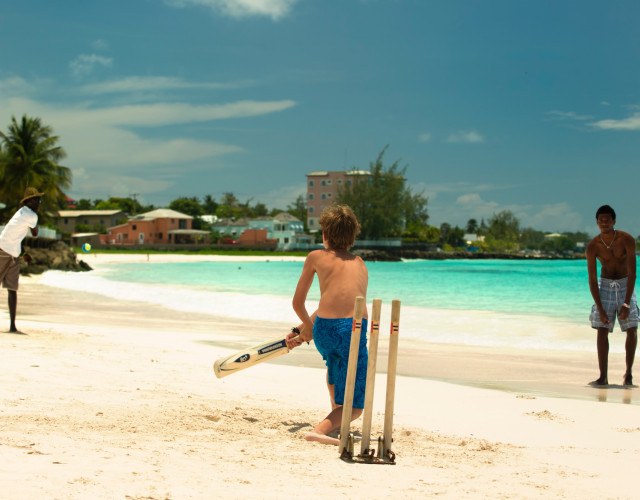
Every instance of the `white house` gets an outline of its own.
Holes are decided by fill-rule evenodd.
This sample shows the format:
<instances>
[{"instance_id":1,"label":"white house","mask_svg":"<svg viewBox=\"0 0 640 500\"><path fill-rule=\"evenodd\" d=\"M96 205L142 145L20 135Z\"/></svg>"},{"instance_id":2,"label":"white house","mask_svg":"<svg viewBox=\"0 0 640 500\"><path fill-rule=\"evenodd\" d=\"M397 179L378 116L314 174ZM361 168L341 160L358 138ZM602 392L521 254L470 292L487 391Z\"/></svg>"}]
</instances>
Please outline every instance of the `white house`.
<instances>
[{"instance_id":1,"label":"white house","mask_svg":"<svg viewBox=\"0 0 640 500\"><path fill-rule=\"evenodd\" d=\"M260 217L249 221L249 228L254 229L263 229L267 230L268 238L278 240L278 250L286 250L298 248L307 248L311 241L311 236L303 234L304 228L303 223L296 217L286 212L281 212L273 217Z\"/></svg>"}]
</instances>

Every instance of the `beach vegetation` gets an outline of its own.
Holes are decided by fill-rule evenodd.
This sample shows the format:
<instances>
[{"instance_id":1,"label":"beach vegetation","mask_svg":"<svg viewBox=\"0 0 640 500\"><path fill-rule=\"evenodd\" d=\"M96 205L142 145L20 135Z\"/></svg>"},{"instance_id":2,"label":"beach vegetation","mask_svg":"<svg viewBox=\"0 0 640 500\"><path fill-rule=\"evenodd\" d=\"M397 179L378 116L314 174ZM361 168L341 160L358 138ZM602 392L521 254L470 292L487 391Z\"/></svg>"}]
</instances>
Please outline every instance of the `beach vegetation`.
<instances>
[{"instance_id":1,"label":"beach vegetation","mask_svg":"<svg viewBox=\"0 0 640 500\"><path fill-rule=\"evenodd\" d=\"M443 223L440 227L440 242L443 247L448 246L454 248L460 248L464 247L466 243L464 239L465 231L456 225L453 229L449 223Z\"/></svg>"},{"instance_id":2,"label":"beach vegetation","mask_svg":"<svg viewBox=\"0 0 640 500\"><path fill-rule=\"evenodd\" d=\"M7 132L0 131L0 201L6 205L2 214L4 219L19 208L23 193L27 187L34 187L43 193L40 215L42 223L50 222L50 214L54 214L66 207L66 191L71 185L72 174L69 168L59 164L66 157L66 153L59 143L60 138L55 135L51 127L43 124L40 118L25 115L19 120L12 116Z\"/></svg>"},{"instance_id":3,"label":"beach vegetation","mask_svg":"<svg viewBox=\"0 0 640 500\"><path fill-rule=\"evenodd\" d=\"M405 174L408 166L400 167L399 159L389 166L385 166L383 160L388 145L379 154L375 161L370 163L368 175L364 175L350 183L345 183L338 192L337 203L349 205L354 211L361 225L361 231L359 239L368 240L376 240L403 236L408 227L411 234L421 234L423 227L428 223L427 198L421 193L413 193L406 183Z\"/></svg>"},{"instance_id":4,"label":"beach vegetation","mask_svg":"<svg viewBox=\"0 0 640 500\"><path fill-rule=\"evenodd\" d=\"M154 206L142 206L135 198L123 197L111 197L107 200L102 200L98 199L94 201L93 209L98 210L120 210L128 214L133 215L142 213L153 210Z\"/></svg>"},{"instance_id":5,"label":"beach vegetation","mask_svg":"<svg viewBox=\"0 0 640 500\"><path fill-rule=\"evenodd\" d=\"M469 219L465 228L466 232L469 234L474 234L478 231L479 227L477 220L473 218Z\"/></svg>"}]
</instances>

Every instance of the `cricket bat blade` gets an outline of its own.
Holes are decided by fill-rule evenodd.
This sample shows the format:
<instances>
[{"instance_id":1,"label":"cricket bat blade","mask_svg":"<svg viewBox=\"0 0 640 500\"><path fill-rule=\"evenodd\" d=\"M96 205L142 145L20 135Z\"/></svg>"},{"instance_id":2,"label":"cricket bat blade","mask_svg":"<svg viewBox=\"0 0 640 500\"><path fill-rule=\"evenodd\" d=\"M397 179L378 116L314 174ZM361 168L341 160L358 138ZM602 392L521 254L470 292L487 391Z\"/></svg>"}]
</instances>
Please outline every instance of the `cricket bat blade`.
<instances>
[{"instance_id":1,"label":"cricket bat blade","mask_svg":"<svg viewBox=\"0 0 640 500\"><path fill-rule=\"evenodd\" d=\"M229 356L218 359L214 364L213 368L216 377L221 378L231 374L285 354L289 352L286 344L285 337L279 337L270 341L237 352Z\"/></svg>"}]
</instances>

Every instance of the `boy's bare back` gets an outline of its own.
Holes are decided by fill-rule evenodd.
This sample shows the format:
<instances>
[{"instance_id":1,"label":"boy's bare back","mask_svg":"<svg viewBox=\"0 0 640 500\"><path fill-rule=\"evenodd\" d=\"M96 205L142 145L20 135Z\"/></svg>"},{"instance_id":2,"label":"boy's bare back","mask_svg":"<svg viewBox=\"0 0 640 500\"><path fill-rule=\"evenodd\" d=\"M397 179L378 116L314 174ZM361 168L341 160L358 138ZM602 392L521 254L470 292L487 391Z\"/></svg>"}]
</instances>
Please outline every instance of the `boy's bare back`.
<instances>
[{"instance_id":1,"label":"boy's bare back","mask_svg":"<svg viewBox=\"0 0 640 500\"><path fill-rule=\"evenodd\" d=\"M324 249L312 252L308 255L307 259L309 270L317 274L321 293L321 298L316 312L318 316L325 318L347 318L353 316L354 310L355 297L360 296L366 297L368 281L368 272L363 260L344 250L331 250ZM368 317L365 310L364 318Z\"/></svg>"}]
</instances>

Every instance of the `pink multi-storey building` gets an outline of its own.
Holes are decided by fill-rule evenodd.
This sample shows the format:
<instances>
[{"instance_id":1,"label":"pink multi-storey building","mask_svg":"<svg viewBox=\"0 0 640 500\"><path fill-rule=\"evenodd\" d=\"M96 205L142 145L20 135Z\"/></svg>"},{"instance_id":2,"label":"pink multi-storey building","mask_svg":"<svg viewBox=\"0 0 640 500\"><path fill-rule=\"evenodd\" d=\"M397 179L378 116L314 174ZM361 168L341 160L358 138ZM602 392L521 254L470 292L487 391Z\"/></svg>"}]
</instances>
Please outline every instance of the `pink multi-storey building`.
<instances>
[{"instance_id":1,"label":"pink multi-storey building","mask_svg":"<svg viewBox=\"0 0 640 500\"><path fill-rule=\"evenodd\" d=\"M340 191L345 185L351 185L355 178L370 175L370 171L356 170L349 171L317 171L307 174L307 224L310 231L314 232L320 229L318 221L323 209L331 204L336 202Z\"/></svg>"}]
</instances>

